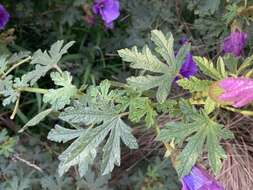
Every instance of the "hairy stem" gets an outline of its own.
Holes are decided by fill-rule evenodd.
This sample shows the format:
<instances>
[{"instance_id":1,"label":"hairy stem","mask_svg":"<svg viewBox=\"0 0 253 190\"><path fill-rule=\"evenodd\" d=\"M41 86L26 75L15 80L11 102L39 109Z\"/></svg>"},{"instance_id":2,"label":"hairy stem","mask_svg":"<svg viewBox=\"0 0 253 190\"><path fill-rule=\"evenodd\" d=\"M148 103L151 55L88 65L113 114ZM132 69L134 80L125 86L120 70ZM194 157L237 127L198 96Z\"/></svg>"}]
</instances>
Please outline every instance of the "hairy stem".
<instances>
[{"instance_id":1,"label":"hairy stem","mask_svg":"<svg viewBox=\"0 0 253 190\"><path fill-rule=\"evenodd\" d=\"M20 92L18 95L17 101L16 101L14 109L12 115L11 114L10 119L14 120L12 119L14 119L16 114L18 110L20 99Z\"/></svg>"},{"instance_id":2,"label":"hairy stem","mask_svg":"<svg viewBox=\"0 0 253 190\"><path fill-rule=\"evenodd\" d=\"M21 61L15 64L5 73L1 76L1 79L5 78L8 74L12 72L13 70L21 65L26 62L30 60L31 60L31 58L33 57L29 56L25 59L24 59Z\"/></svg>"},{"instance_id":3,"label":"hairy stem","mask_svg":"<svg viewBox=\"0 0 253 190\"><path fill-rule=\"evenodd\" d=\"M43 94L45 94L49 91L47 89L37 88L26 87L22 88L18 88L17 90L21 92L29 92Z\"/></svg>"}]
</instances>

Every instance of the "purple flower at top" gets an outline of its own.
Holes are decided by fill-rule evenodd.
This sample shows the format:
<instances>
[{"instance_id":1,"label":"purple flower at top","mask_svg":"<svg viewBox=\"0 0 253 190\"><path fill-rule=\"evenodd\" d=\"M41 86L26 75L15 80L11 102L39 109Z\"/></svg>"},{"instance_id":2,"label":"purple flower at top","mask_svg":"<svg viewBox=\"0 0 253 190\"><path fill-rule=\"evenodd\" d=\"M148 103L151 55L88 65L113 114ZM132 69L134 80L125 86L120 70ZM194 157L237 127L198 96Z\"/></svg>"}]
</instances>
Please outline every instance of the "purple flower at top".
<instances>
[{"instance_id":1,"label":"purple flower at top","mask_svg":"<svg viewBox=\"0 0 253 190\"><path fill-rule=\"evenodd\" d=\"M0 30L4 29L5 26L9 20L10 16L9 14L2 4L0 4Z\"/></svg>"},{"instance_id":2,"label":"purple flower at top","mask_svg":"<svg viewBox=\"0 0 253 190\"><path fill-rule=\"evenodd\" d=\"M220 99L217 101L222 101L232 105L237 108L244 106L252 102L253 100L253 79L248 78L244 77L240 77L236 78L232 77L229 77L218 82L218 84L221 89L220 93L218 97Z\"/></svg>"},{"instance_id":3,"label":"purple flower at top","mask_svg":"<svg viewBox=\"0 0 253 190\"><path fill-rule=\"evenodd\" d=\"M224 53L230 53L237 57L241 55L244 48L246 44L247 38L247 34L238 30L237 30L233 32L229 35L229 36L225 38L222 45L222 49Z\"/></svg>"},{"instance_id":4,"label":"purple flower at top","mask_svg":"<svg viewBox=\"0 0 253 190\"><path fill-rule=\"evenodd\" d=\"M113 21L117 19L119 17L120 13L120 7L119 0L95 0L93 6L93 10L94 14L99 15L101 16L103 21L104 21L106 27L111 28L113 28Z\"/></svg>"},{"instance_id":5,"label":"purple flower at top","mask_svg":"<svg viewBox=\"0 0 253 190\"><path fill-rule=\"evenodd\" d=\"M207 172L202 169L198 167L194 166L188 175L184 176L181 180L182 184L182 190L224 190L224 188L220 186L216 180L210 176Z\"/></svg>"}]
</instances>

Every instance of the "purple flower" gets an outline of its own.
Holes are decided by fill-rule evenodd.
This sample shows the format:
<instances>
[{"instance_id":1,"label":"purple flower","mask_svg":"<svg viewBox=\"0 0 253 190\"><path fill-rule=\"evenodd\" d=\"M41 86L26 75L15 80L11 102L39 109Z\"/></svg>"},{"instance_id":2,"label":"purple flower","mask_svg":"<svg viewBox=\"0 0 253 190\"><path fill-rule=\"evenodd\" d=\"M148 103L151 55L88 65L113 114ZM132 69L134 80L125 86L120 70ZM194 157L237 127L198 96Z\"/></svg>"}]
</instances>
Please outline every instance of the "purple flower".
<instances>
[{"instance_id":1,"label":"purple flower","mask_svg":"<svg viewBox=\"0 0 253 190\"><path fill-rule=\"evenodd\" d=\"M103 21L104 21L106 27L111 28L113 28L113 21L117 19L118 18L120 14L119 9L120 7L119 0L95 0L93 6L93 10L94 14L99 15L101 16Z\"/></svg>"},{"instance_id":2,"label":"purple flower","mask_svg":"<svg viewBox=\"0 0 253 190\"><path fill-rule=\"evenodd\" d=\"M218 97L220 101L224 101L238 108L246 105L252 102L253 100L253 79L248 78L244 77L232 78L234 77L229 77L218 82L219 87L222 89L222 90L219 96Z\"/></svg>"},{"instance_id":3,"label":"purple flower","mask_svg":"<svg viewBox=\"0 0 253 190\"><path fill-rule=\"evenodd\" d=\"M215 179L210 176L207 172L202 169L198 167L194 166L189 174L185 176L181 179L182 185L182 190L224 190L218 183Z\"/></svg>"},{"instance_id":4,"label":"purple flower","mask_svg":"<svg viewBox=\"0 0 253 190\"><path fill-rule=\"evenodd\" d=\"M237 30L233 32L229 35L229 36L225 38L222 45L222 49L224 53L230 53L237 57L241 55L244 48L246 44L247 38L247 34L238 30Z\"/></svg>"},{"instance_id":5,"label":"purple flower","mask_svg":"<svg viewBox=\"0 0 253 190\"><path fill-rule=\"evenodd\" d=\"M181 77L190 78L190 77L195 75L197 72L198 71L197 66L193 59L192 54L189 52L186 56L186 57L183 64L182 65L180 69L179 73L181 76ZM180 44L183 45L189 42L187 38L186 37L182 37L179 41ZM176 77L176 81L177 80L180 78L178 77Z\"/></svg>"},{"instance_id":6,"label":"purple flower","mask_svg":"<svg viewBox=\"0 0 253 190\"><path fill-rule=\"evenodd\" d=\"M180 38L179 43L181 45L185 45L183 44L188 43L188 38L185 36L184 36Z\"/></svg>"},{"instance_id":7,"label":"purple flower","mask_svg":"<svg viewBox=\"0 0 253 190\"><path fill-rule=\"evenodd\" d=\"M0 4L0 30L4 29L5 26L9 20L10 16L6 9L5 9L3 5Z\"/></svg>"},{"instance_id":8,"label":"purple flower","mask_svg":"<svg viewBox=\"0 0 253 190\"><path fill-rule=\"evenodd\" d=\"M198 70L197 69L196 63L194 61L191 53L188 53L182 66L179 72L180 74L181 75L186 78L190 78L190 77L195 75L196 74Z\"/></svg>"}]
</instances>

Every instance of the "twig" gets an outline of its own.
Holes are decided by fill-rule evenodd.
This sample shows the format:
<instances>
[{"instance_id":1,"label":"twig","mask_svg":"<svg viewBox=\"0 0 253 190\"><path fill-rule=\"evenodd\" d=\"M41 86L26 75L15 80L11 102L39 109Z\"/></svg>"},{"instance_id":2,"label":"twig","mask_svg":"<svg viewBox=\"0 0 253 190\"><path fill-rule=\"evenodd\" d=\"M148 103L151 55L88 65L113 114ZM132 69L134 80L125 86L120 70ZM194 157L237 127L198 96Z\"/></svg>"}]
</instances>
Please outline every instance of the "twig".
<instances>
[{"instance_id":1,"label":"twig","mask_svg":"<svg viewBox=\"0 0 253 190\"><path fill-rule=\"evenodd\" d=\"M38 166L34 164L33 164L30 162L26 160L25 160L17 155L18 154L14 154L13 157L18 160L33 168L38 171L42 173L43 173L43 170Z\"/></svg>"}]
</instances>

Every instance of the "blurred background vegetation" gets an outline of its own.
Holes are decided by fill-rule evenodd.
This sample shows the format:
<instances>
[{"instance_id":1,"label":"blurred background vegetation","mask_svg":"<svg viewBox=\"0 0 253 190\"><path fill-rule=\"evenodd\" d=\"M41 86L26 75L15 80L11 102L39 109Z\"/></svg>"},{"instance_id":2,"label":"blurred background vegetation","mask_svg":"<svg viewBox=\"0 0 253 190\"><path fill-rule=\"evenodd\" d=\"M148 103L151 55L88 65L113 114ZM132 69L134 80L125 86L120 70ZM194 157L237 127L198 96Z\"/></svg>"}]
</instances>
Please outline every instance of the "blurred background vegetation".
<instances>
[{"instance_id":1,"label":"blurred background vegetation","mask_svg":"<svg viewBox=\"0 0 253 190\"><path fill-rule=\"evenodd\" d=\"M131 73L127 65L122 62L116 54L116 50L136 45L141 46L147 42L151 30L157 28L165 32L172 32L176 40L176 49L180 46L179 39L186 36L193 44L192 53L214 58L220 53L220 46L222 39L230 33L230 29L234 19L238 17L237 24L251 37L253 33L253 27L248 21L252 15L246 15L247 19L242 15L238 15L240 8L244 7L246 2L250 5L253 1L227 0L120 0L121 14L115 23L114 29L106 29L100 19L93 15L91 10L92 0L2 0L1 2L10 13L11 19L5 30L0 37L0 54L11 52L24 51L33 52L39 48L44 49L49 48L51 44L60 39L67 41L76 41L69 54L64 57L65 64L61 66L72 73L76 86L83 83L90 84L96 84L104 78L122 81ZM152 190L176 190L180 189L177 177L168 160L163 159L164 153L161 144L153 142L154 137L151 130L144 130L137 126L133 131L139 140L140 149L132 152L126 151L122 157L122 166L114 171L111 176L97 177L96 167L84 178L80 179L76 174L75 167L66 177L60 178L56 175L57 157L63 148L47 141L46 136L49 130L57 120L52 116L38 126L30 129L21 136L16 133L34 114L43 110L41 96L37 94L24 96L22 102L22 113L19 109L15 122L9 118L11 113L5 108L0 107L0 189L11 190L43 189L48 190L83 190L133 189ZM246 53L251 54L253 42L253 38L249 38ZM50 80L44 79L39 86L50 86ZM24 73L27 68L23 67L14 72Z\"/></svg>"}]
</instances>

